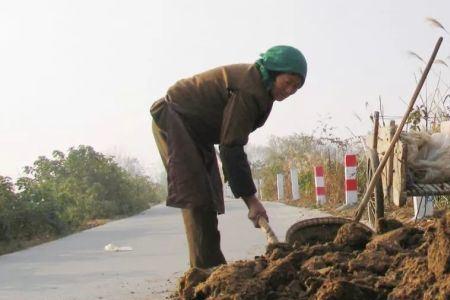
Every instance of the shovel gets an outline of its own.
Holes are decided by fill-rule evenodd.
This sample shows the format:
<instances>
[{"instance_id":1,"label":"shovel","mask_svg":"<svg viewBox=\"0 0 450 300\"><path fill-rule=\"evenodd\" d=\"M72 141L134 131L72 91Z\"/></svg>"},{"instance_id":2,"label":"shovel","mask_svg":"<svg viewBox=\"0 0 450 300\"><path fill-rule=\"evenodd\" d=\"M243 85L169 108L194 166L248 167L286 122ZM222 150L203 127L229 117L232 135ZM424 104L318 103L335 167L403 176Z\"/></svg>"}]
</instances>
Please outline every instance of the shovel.
<instances>
[{"instance_id":1,"label":"shovel","mask_svg":"<svg viewBox=\"0 0 450 300\"><path fill-rule=\"evenodd\" d=\"M369 184L361 202L358 207L353 219L337 217L329 217L309 219L297 222L290 227L286 234L286 242L292 244L295 242L302 244L314 244L318 242L325 242L334 240L338 230L343 224L354 222L359 227L371 233L374 233L369 227L359 222L374 190L376 184L381 175L382 171L390 157L398 140L409 115L411 112L418 96L434 61L443 39L441 36L437 42L430 58L423 72L420 80L409 103L409 105L393 137L388 149L373 176ZM276 235L270 227L266 219L260 218L258 222L260 226L265 233L269 244L278 242Z\"/></svg>"}]
</instances>

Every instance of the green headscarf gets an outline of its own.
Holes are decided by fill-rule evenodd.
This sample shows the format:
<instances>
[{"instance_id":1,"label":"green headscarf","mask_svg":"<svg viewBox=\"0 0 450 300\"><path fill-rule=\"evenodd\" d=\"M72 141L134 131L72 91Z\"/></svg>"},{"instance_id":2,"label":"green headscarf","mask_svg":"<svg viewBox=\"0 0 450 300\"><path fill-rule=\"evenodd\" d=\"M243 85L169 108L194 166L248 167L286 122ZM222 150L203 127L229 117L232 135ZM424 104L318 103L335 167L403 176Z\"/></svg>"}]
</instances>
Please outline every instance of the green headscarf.
<instances>
[{"instance_id":1,"label":"green headscarf","mask_svg":"<svg viewBox=\"0 0 450 300\"><path fill-rule=\"evenodd\" d=\"M260 59L258 59L255 63L262 77L264 84L268 90L272 87L275 78L272 78L269 71L288 73L294 73L302 76L305 81L307 73L307 63L305 58L299 50L293 47L281 45L272 47L262 54Z\"/></svg>"}]
</instances>

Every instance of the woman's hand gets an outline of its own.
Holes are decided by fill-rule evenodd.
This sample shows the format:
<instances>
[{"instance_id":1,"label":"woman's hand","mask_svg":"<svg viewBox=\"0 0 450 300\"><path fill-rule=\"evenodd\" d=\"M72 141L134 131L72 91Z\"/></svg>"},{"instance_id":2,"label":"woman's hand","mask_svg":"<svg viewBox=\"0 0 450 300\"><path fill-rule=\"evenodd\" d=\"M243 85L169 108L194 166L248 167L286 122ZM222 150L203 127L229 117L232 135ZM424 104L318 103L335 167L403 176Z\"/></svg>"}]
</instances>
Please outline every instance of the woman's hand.
<instances>
[{"instance_id":1,"label":"woman's hand","mask_svg":"<svg viewBox=\"0 0 450 300\"><path fill-rule=\"evenodd\" d=\"M258 219L263 216L268 222L269 219L267 215L266 211L263 205L260 200L255 195L247 197L243 197L243 199L247 206L249 210L248 215L248 217L253 223L256 228L259 228Z\"/></svg>"}]
</instances>

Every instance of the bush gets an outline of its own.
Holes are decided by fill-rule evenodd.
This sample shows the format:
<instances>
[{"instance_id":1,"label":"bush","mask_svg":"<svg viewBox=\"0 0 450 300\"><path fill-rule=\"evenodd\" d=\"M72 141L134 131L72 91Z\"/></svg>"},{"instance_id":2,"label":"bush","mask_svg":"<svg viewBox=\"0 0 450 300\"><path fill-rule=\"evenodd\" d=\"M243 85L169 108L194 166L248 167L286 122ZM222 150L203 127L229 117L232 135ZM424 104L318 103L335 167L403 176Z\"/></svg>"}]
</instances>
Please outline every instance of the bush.
<instances>
[{"instance_id":1,"label":"bush","mask_svg":"<svg viewBox=\"0 0 450 300\"><path fill-rule=\"evenodd\" d=\"M0 241L19 240L27 240L43 236L55 236L76 230L79 226L92 219L101 218L110 218L130 215L141 211L162 200L161 188L150 180L147 176L129 173L119 166L112 157L107 156L95 151L91 146L80 146L76 148L70 148L66 156L62 151L54 151L51 159L41 155L32 165L25 168L26 176L18 179L16 185L18 191L14 192L14 186L10 178L0 176Z\"/></svg>"}]
</instances>

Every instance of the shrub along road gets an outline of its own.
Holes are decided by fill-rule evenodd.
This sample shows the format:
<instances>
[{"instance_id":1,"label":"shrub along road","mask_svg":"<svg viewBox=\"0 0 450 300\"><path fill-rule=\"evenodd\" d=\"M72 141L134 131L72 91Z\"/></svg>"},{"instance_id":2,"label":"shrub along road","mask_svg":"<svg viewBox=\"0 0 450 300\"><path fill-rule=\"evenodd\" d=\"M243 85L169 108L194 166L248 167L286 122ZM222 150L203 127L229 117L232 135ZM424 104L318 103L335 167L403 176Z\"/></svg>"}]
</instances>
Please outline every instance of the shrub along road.
<instances>
[{"instance_id":1,"label":"shrub along road","mask_svg":"<svg viewBox=\"0 0 450 300\"><path fill-rule=\"evenodd\" d=\"M179 210L157 205L139 215L116 221L57 240L28 249L0 257L0 299L68 300L113 299L164 299L174 288L177 280L188 268L187 244L181 217ZM253 228L246 216L247 209L241 200L226 200L226 214L219 217L219 225L222 235L222 247L227 260L249 259L264 252L266 242L263 233ZM272 226L281 239L291 224L298 220L327 215L322 212L304 209L271 202L265 202L271 221ZM118 246L130 246L134 250L125 252L106 252L104 246L111 243Z\"/></svg>"}]
</instances>

